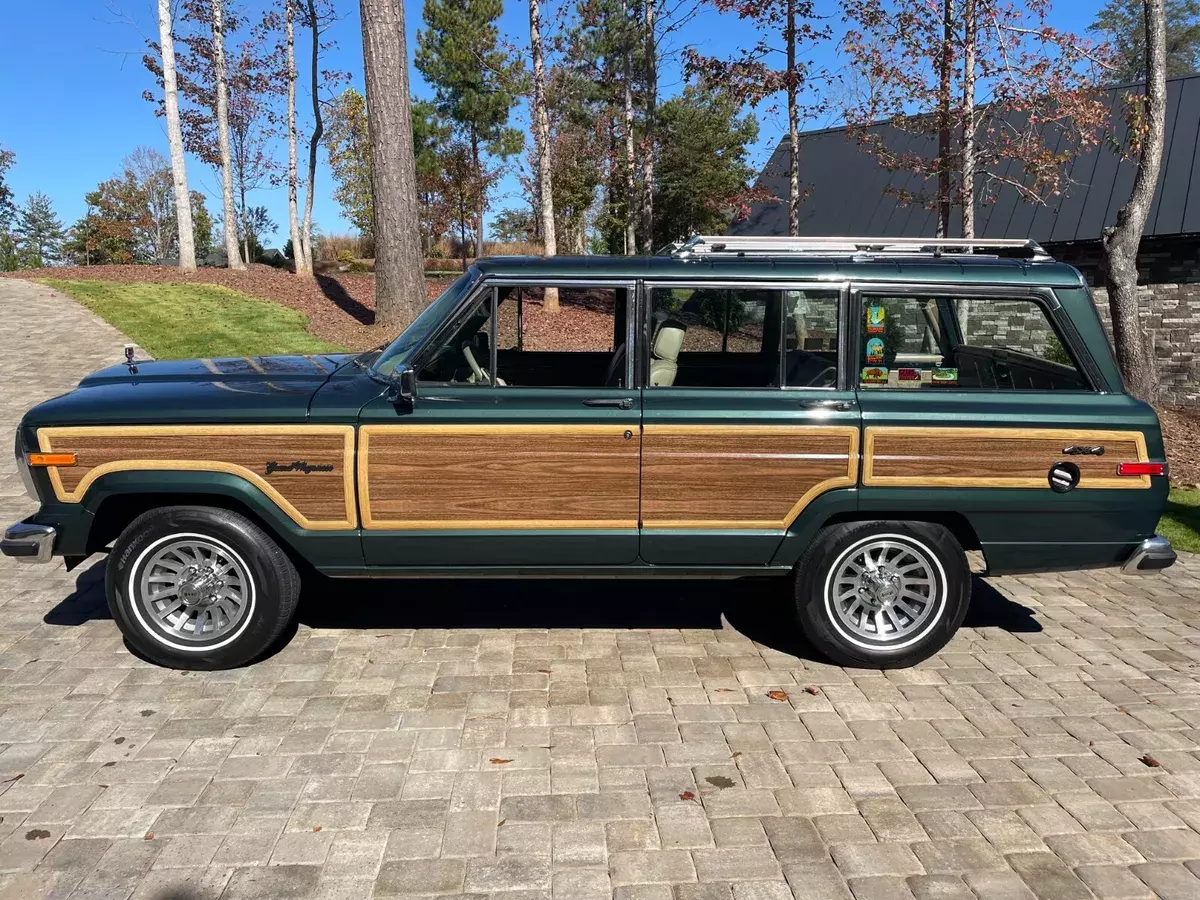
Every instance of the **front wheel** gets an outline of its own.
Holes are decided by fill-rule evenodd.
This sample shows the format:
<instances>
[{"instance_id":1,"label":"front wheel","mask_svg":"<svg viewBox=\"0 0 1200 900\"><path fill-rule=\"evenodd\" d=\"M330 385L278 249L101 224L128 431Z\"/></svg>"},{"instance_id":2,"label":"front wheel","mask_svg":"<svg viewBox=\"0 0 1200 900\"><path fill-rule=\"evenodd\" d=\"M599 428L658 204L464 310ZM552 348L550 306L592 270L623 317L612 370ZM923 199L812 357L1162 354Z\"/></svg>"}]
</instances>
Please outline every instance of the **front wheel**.
<instances>
[{"instance_id":1,"label":"front wheel","mask_svg":"<svg viewBox=\"0 0 1200 900\"><path fill-rule=\"evenodd\" d=\"M919 522L875 521L830 526L819 533L794 572L795 598L799 623L815 646L833 661L848 666L891 668L910 666L935 654L950 640L964 618L970 599L971 577L965 554L955 537L941 525Z\"/></svg>"},{"instance_id":2,"label":"front wheel","mask_svg":"<svg viewBox=\"0 0 1200 900\"><path fill-rule=\"evenodd\" d=\"M298 601L300 581L297 570L276 542L254 523L239 514L218 508L181 506L152 510L135 519L119 536L108 561L106 584L110 611L129 644L146 658L171 668L213 670L236 667L251 661L273 644L291 619Z\"/></svg>"}]
</instances>

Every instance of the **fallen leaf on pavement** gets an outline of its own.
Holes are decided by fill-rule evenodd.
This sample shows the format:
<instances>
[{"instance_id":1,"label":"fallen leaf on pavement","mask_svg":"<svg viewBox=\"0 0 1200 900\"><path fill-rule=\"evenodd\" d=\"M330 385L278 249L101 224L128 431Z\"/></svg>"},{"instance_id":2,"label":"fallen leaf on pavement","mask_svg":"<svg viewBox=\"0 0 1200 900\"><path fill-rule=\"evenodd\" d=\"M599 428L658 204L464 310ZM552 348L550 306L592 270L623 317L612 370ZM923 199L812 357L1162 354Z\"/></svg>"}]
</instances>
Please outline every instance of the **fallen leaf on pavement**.
<instances>
[{"instance_id":1,"label":"fallen leaf on pavement","mask_svg":"<svg viewBox=\"0 0 1200 900\"><path fill-rule=\"evenodd\" d=\"M772 690L767 693L767 695L770 699L781 702L787 702L790 698L786 692L781 690Z\"/></svg>"},{"instance_id":2,"label":"fallen leaf on pavement","mask_svg":"<svg viewBox=\"0 0 1200 900\"><path fill-rule=\"evenodd\" d=\"M490 759L490 763L496 765L502 765L510 763L514 760L510 759L506 759L494 757Z\"/></svg>"}]
</instances>

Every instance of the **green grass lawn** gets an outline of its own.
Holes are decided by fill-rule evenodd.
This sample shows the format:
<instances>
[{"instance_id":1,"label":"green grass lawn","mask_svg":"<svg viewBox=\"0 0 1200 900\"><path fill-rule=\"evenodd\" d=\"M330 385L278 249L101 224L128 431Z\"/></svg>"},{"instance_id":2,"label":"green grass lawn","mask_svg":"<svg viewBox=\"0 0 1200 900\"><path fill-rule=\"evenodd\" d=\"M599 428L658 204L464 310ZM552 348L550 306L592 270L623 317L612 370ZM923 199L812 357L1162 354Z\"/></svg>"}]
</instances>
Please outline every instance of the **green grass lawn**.
<instances>
[{"instance_id":1,"label":"green grass lawn","mask_svg":"<svg viewBox=\"0 0 1200 900\"><path fill-rule=\"evenodd\" d=\"M156 358L235 357L296 353L340 352L345 349L314 336L306 330L308 320L304 313L216 285L173 283L126 283L75 280L45 279L44 283L69 295L107 321Z\"/></svg>"},{"instance_id":2,"label":"green grass lawn","mask_svg":"<svg viewBox=\"0 0 1200 900\"><path fill-rule=\"evenodd\" d=\"M1170 540L1176 549L1192 552L1200 552L1200 490L1171 489L1167 508L1158 526L1158 533Z\"/></svg>"}]
</instances>

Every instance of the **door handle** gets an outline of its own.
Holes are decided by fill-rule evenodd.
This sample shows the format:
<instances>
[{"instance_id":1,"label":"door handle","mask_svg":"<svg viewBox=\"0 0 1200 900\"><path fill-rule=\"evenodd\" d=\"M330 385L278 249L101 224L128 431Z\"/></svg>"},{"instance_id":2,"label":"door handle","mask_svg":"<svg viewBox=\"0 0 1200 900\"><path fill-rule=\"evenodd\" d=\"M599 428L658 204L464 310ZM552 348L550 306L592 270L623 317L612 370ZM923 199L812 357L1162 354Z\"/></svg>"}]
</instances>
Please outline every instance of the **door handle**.
<instances>
[{"instance_id":1,"label":"door handle","mask_svg":"<svg viewBox=\"0 0 1200 900\"><path fill-rule=\"evenodd\" d=\"M816 409L825 409L839 411L848 411L854 408L855 405L853 401L836 399L822 399L820 400L813 400L803 401L802 405L807 408Z\"/></svg>"},{"instance_id":2,"label":"door handle","mask_svg":"<svg viewBox=\"0 0 1200 900\"><path fill-rule=\"evenodd\" d=\"M632 410L634 403L633 398L590 398L584 400L583 405L590 407L602 407L617 408L623 410Z\"/></svg>"}]
</instances>

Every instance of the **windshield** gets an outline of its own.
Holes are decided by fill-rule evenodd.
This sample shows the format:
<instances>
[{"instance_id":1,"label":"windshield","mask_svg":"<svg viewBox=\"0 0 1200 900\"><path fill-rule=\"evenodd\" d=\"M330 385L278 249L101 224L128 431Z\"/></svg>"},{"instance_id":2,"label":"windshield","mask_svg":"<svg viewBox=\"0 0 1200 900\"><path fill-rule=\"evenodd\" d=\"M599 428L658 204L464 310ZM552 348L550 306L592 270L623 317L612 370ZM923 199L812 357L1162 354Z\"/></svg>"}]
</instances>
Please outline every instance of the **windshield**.
<instances>
[{"instance_id":1,"label":"windshield","mask_svg":"<svg viewBox=\"0 0 1200 900\"><path fill-rule=\"evenodd\" d=\"M405 362L410 355L452 311L476 279L477 273L473 267L457 279L435 300L426 307L409 326L390 344L381 353L371 370L372 374L390 378Z\"/></svg>"}]
</instances>

